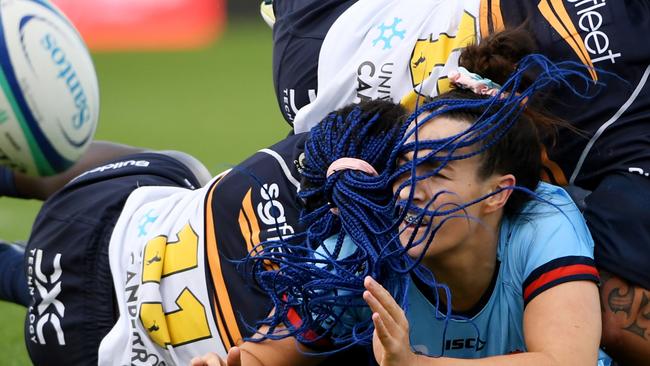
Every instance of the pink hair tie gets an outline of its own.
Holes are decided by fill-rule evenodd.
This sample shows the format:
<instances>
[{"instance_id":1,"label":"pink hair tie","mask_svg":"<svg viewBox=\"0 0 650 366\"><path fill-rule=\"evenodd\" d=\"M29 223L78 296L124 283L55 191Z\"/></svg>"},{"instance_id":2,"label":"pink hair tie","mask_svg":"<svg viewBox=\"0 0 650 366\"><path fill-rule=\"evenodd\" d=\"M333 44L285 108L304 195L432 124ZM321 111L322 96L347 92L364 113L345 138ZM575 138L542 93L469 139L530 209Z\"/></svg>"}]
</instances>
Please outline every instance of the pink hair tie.
<instances>
[{"instance_id":1,"label":"pink hair tie","mask_svg":"<svg viewBox=\"0 0 650 366\"><path fill-rule=\"evenodd\" d=\"M330 164L327 170L326 177L328 177L338 171L345 170L354 170L361 171L373 176L377 176L378 174L374 167L367 162L363 160L355 158L344 157L336 160Z\"/></svg>"},{"instance_id":2,"label":"pink hair tie","mask_svg":"<svg viewBox=\"0 0 650 366\"><path fill-rule=\"evenodd\" d=\"M494 96L498 93L502 86L489 79L484 78L477 74L473 73L462 67L457 67L459 69L449 72L448 77L451 83L461 88L470 90L479 95Z\"/></svg>"},{"instance_id":3,"label":"pink hair tie","mask_svg":"<svg viewBox=\"0 0 650 366\"><path fill-rule=\"evenodd\" d=\"M345 158L340 158L331 163L326 172L326 177L330 176L336 172L344 170L355 170L364 172L372 176L378 176L378 173L371 164L363 160L355 158L343 157ZM329 210L336 215L339 213L338 208L333 207Z\"/></svg>"}]
</instances>

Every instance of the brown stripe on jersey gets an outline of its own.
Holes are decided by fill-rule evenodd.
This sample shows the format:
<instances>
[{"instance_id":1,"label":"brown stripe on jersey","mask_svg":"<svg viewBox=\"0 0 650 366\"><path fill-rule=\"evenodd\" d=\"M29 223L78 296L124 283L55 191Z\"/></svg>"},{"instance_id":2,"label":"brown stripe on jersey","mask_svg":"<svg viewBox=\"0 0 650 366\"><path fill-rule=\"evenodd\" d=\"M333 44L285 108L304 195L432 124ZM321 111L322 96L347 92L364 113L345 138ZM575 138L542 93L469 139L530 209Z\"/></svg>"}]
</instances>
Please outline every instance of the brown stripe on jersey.
<instances>
[{"instance_id":1,"label":"brown stripe on jersey","mask_svg":"<svg viewBox=\"0 0 650 366\"><path fill-rule=\"evenodd\" d=\"M215 190L219 183L217 180L210 189L205 202L205 228L206 254L213 284L215 292L215 303L217 312L217 321L224 346L228 349L233 346L238 344L243 340L239 329L222 270L218 247L218 241L216 235L214 224L214 214L212 208L212 201Z\"/></svg>"}]
</instances>

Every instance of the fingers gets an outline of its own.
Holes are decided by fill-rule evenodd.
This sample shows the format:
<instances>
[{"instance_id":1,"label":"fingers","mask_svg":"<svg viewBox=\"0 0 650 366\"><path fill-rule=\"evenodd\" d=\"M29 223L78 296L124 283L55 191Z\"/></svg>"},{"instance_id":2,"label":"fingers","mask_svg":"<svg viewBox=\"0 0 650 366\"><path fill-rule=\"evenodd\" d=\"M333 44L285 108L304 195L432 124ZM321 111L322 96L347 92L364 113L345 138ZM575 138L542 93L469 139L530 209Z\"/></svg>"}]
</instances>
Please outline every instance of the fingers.
<instances>
[{"instance_id":1,"label":"fingers","mask_svg":"<svg viewBox=\"0 0 650 366\"><path fill-rule=\"evenodd\" d=\"M202 357L197 356L197 357L192 358L190 362L190 366L204 366L206 365L203 360Z\"/></svg>"},{"instance_id":2,"label":"fingers","mask_svg":"<svg viewBox=\"0 0 650 366\"><path fill-rule=\"evenodd\" d=\"M372 320L375 327L375 333L377 337L381 343L384 348L387 348L390 344L390 342L393 338L389 331L386 327L381 317L377 312L372 315Z\"/></svg>"},{"instance_id":3,"label":"fingers","mask_svg":"<svg viewBox=\"0 0 650 366\"><path fill-rule=\"evenodd\" d=\"M408 321L403 311L388 291L370 277L366 277L364 281L364 286L368 290L364 292L363 297L373 312L372 319L375 329L373 336L373 350L375 357L379 364L383 366L406 365L414 364L414 359L415 355L410 348L409 330Z\"/></svg>"},{"instance_id":4,"label":"fingers","mask_svg":"<svg viewBox=\"0 0 650 366\"><path fill-rule=\"evenodd\" d=\"M190 362L190 366L221 366L219 363L219 356L213 353L209 353L202 356L198 356L193 358Z\"/></svg>"},{"instance_id":5,"label":"fingers","mask_svg":"<svg viewBox=\"0 0 650 366\"><path fill-rule=\"evenodd\" d=\"M237 347L233 347L228 351L227 358L227 366L241 366L241 350Z\"/></svg>"},{"instance_id":6,"label":"fingers","mask_svg":"<svg viewBox=\"0 0 650 366\"><path fill-rule=\"evenodd\" d=\"M202 356L194 357L190 362L190 366L232 366L228 364L223 360L215 353L209 353ZM236 366L240 366L240 364L233 364ZM228 355L230 355L230 351L229 353Z\"/></svg>"},{"instance_id":7,"label":"fingers","mask_svg":"<svg viewBox=\"0 0 650 366\"><path fill-rule=\"evenodd\" d=\"M390 325L386 322L391 321L401 327L408 327L408 322L405 316L404 312L391 295L384 287L369 276L364 279L364 286L372 296L366 300L373 311L373 312L377 312L382 316L382 320L390 327ZM367 298L364 292L364 300Z\"/></svg>"},{"instance_id":8,"label":"fingers","mask_svg":"<svg viewBox=\"0 0 650 366\"><path fill-rule=\"evenodd\" d=\"M381 302L374 297L370 291L364 291L363 298L373 312L372 317L373 322L375 322L375 317L377 317L381 323L382 326L387 334L393 333L398 326L394 319L390 315L386 309Z\"/></svg>"}]
</instances>

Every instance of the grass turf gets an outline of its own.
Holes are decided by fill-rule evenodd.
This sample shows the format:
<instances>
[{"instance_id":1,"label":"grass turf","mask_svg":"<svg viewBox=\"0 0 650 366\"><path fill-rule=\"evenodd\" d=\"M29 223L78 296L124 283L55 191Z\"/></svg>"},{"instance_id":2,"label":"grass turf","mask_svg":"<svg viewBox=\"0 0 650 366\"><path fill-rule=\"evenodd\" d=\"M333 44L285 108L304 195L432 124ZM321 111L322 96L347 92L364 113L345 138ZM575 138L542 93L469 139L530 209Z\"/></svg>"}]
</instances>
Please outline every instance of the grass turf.
<instances>
[{"instance_id":1,"label":"grass turf","mask_svg":"<svg viewBox=\"0 0 650 366\"><path fill-rule=\"evenodd\" d=\"M280 115L273 92L271 66L271 31L260 21L240 21L236 19L231 21L221 39L211 48L199 51L175 53L149 53L95 54L94 58L100 83L101 113L96 138L155 149L173 149L185 151L199 158L214 174L238 162L258 149L265 147L280 139L288 133L289 128ZM0 301L0 352L2 365L24 365L29 363L23 341L23 326L24 308ZM25 240L41 203L0 198L0 237L9 240Z\"/></svg>"}]
</instances>

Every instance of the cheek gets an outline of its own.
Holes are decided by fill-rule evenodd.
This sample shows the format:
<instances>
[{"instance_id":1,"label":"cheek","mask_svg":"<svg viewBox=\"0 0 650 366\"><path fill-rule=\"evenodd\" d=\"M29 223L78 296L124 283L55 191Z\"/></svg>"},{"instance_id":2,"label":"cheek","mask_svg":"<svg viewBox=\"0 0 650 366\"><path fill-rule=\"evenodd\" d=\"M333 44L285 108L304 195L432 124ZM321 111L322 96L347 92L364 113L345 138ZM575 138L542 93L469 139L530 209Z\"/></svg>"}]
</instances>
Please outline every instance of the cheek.
<instances>
[{"instance_id":1,"label":"cheek","mask_svg":"<svg viewBox=\"0 0 650 366\"><path fill-rule=\"evenodd\" d=\"M393 194L397 194L400 186L404 180L403 178L398 178L393 184L392 186L392 190Z\"/></svg>"}]
</instances>

